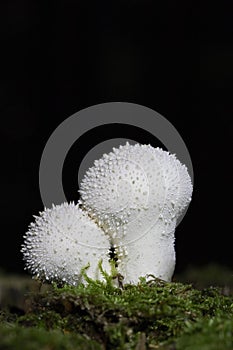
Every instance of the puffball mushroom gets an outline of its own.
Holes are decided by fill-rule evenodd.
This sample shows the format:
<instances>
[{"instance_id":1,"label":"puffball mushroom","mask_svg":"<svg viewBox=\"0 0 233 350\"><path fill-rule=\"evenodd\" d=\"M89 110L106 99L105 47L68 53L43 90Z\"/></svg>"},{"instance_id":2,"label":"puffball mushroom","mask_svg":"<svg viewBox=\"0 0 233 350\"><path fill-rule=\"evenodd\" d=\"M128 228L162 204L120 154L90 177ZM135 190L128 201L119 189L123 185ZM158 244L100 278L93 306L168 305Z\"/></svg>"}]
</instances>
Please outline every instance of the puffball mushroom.
<instances>
[{"instance_id":1,"label":"puffball mushroom","mask_svg":"<svg viewBox=\"0 0 233 350\"><path fill-rule=\"evenodd\" d=\"M98 266L99 260L103 261L102 266L108 272L110 272L109 259L109 240L101 229L90 219L86 213L73 203L65 203L57 206L53 205L52 209L45 209L39 216L35 216L35 222L31 223L28 231L24 237L24 243L22 249L23 256L26 263L26 269L29 269L38 278L52 282L61 282L75 285L82 280L81 269L90 264L88 271L88 277L95 279L102 279Z\"/></svg>"},{"instance_id":2,"label":"puffball mushroom","mask_svg":"<svg viewBox=\"0 0 233 350\"><path fill-rule=\"evenodd\" d=\"M175 156L159 148L154 148L149 145L127 145L114 148L112 152L95 161L94 166L87 171L80 187L81 198L78 205L65 203L45 210L35 217L35 222L31 223L28 231L24 237L24 243L21 250L28 269L39 279L76 285L80 281L85 282L82 277L82 269L89 264L88 277L95 279L102 279L98 264L102 260L102 267L107 273L111 272L110 257L110 250L113 246L117 262L117 268L119 273L124 276L124 282L137 283L139 277L148 274L152 274L167 281L171 280L175 265L174 236L177 220L187 206L191 199L192 185L186 166L181 164Z\"/></svg>"},{"instance_id":3,"label":"puffball mushroom","mask_svg":"<svg viewBox=\"0 0 233 350\"><path fill-rule=\"evenodd\" d=\"M177 220L187 206L191 199L192 185L186 166L181 164L177 157L159 148L141 144L127 145L114 148L112 152L95 161L94 166L87 171L81 184L80 189L81 198L80 203L83 207L109 237L111 244L115 249L118 260L118 271L125 277L124 281L136 283L141 275L151 274L170 282L175 266L175 253L174 244L175 238L174 234Z\"/></svg>"}]
</instances>

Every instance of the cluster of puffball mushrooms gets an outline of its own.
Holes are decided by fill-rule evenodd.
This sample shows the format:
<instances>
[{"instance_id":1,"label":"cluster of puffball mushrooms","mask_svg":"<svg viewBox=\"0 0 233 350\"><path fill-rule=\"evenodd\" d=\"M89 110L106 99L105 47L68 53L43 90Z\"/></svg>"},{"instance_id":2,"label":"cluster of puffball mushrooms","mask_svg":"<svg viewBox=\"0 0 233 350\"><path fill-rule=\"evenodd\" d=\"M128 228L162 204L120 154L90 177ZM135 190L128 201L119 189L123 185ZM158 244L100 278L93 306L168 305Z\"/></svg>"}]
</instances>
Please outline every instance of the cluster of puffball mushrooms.
<instances>
[{"instance_id":1,"label":"cluster of puffball mushrooms","mask_svg":"<svg viewBox=\"0 0 233 350\"><path fill-rule=\"evenodd\" d=\"M124 277L124 283L137 283L140 276L151 275L167 281L171 280L175 266L174 234L178 219L190 202L192 193L192 183L186 167L172 154L159 148L139 144L133 145L127 144L114 149L108 154L104 154L101 159L95 161L93 166L86 173L80 185L80 199L78 203L64 203L60 205L54 205L40 213L30 225L28 231L25 235L22 250L27 269L37 278L47 281L76 285L81 282L85 283L82 272L84 267L88 266L87 275L94 280L103 278L98 264L102 259L102 267L107 273L111 272L110 254L114 251L115 266L119 274Z\"/></svg>"}]
</instances>

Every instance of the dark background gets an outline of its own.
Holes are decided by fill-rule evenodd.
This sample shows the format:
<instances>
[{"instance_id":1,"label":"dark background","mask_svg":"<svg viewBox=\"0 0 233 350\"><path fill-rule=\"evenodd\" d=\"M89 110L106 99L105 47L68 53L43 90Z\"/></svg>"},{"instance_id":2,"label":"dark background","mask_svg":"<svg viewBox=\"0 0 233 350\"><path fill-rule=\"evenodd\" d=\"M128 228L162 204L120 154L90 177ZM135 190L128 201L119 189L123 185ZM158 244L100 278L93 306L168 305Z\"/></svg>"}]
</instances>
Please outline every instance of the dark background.
<instances>
[{"instance_id":1,"label":"dark background","mask_svg":"<svg viewBox=\"0 0 233 350\"><path fill-rule=\"evenodd\" d=\"M159 112L175 126L187 145L193 162L195 181L193 199L187 214L176 232L177 272L181 271L191 264L202 265L213 261L233 267L232 256L232 198L230 191L232 180L231 124L233 109L232 97L233 59L233 7L230 1L221 1L221 8L212 1L204 1L199 5L195 2L166 0L161 2L151 1L102 1L94 2L73 0L50 2L45 6L38 1L27 0L21 1L9 0L2 11L5 21L0 23L3 40L1 47L2 67L0 88L1 128L1 244L0 265L4 270L12 272L23 272L23 264L20 249L23 235L32 219L32 215L43 209L39 191L38 173L41 154L50 135L61 122L77 111L95 104L114 101L132 102L146 106ZM68 155L64 167L64 187L69 200L77 199L77 166L92 144L114 137L134 138L137 142L157 144L156 139L142 130L131 128L101 127L83 136Z\"/></svg>"}]
</instances>

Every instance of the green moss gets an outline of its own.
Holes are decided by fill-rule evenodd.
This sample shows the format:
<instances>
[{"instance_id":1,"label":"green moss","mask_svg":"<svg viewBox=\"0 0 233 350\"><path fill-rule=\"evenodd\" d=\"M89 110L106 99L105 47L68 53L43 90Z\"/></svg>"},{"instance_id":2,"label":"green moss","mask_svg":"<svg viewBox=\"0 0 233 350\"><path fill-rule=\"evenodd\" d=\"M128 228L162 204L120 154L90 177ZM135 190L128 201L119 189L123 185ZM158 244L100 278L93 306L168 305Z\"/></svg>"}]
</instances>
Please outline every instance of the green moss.
<instances>
[{"instance_id":1,"label":"green moss","mask_svg":"<svg viewBox=\"0 0 233 350\"><path fill-rule=\"evenodd\" d=\"M0 347L8 349L5 345L6 338L5 329L12 334L12 341L18 336L21 344L25 342L30 344L31 338L35 339L35 347L30 349L43 349L42 334L50 342L58 342L51 345L48 349L79 349L76 344L84 344L81 349L88 349L95 344L94 348L123 350L130 349L143 350L147 349L182 350L227 350L233 348L233 296L223 296L221 289L213 287L200 290L195 289L192 285L179 283L167 283L152 276L150 281L146 282L146 278L141 278L138 285L126 285L122 288L115 287L116 277L114 271L109 275L102 271L105 281L93 281L86 276L86 270L83 270L87 285L81 284L75 287L65 285L61 289L54 285L49 289L41 291L37 289L33 292L27 293L25 314L15 317L6 313L0 317L2 325L1 331L3 336L0 340Z\"/></svg>"},{"instance_id":2,"label":"green moss","mask_svg":"<svg viewBox=\"0 0 233 350\"><path fill-rule=\"evenodd\" d=\"M208 319L204 319L192 324L188 324L183 335L177 340L176 345L176 350L198 350L196 349L205 350L213 350L226 349L233 350L233 320L228 318L227 314L225 318L224 316L219 317L219 316Z\"/></svg>"},{"instance_id":3,"label":"green moss","mask_svg":"<svg viewBox=\"0 0 233 350\"><path fill-rule=\"evenodd\" d=\"M98 350L103 349L98 343L87 338L79 335L73 334L65 334L59 330L55 330L47 331L43 329L33 328L24 328L19 326L13 325L0 325L0 348L6 350L49 350L72 350L76 349L85 350Z\"/></svg>"}]
</instances>

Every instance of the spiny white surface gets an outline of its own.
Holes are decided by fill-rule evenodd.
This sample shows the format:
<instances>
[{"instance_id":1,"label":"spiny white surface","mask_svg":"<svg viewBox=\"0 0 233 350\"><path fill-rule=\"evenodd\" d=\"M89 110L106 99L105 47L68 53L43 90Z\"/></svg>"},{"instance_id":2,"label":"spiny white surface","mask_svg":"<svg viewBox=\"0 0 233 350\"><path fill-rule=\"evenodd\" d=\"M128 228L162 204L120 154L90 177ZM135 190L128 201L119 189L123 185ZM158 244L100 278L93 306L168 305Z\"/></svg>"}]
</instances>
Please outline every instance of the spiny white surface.
<instances>
[{"instance_id":1,"label":"spiny white surface","mask_svg":"<svg viewBox=\"0 0 233 350\"><path fill-rule=\"evenodd\" d=\"M94 162L95 166L88 170L80 186L81 202L83 206L105 231L112 237L114 242L119 238L125 235L126 224L140 218L144 219L149 207L153 207L154 218L158 218L160 211L160 207L164 206L164 175L161 169L161 161L163 154L155 154L148 152L146 147L142 147L138 144L134 146L127 145L118 149L114 148L112 153L106 154L99 160ZM152 201L153 197L157 197L157 206Z\"/></svg>"},{"instance_id":2,"label":"spiny white surface","mask_svg":"<svg viewBox=\"0 0 233 350\"><path fill-rule=\"evenodd\" d=\"M176 156L159 148L154 148L149 145L127 145L121 146L95 162L93 167L88 170L80 186L81 202L83 206L109 236L112 244L116 247L116 252L120 251L119 264L119 272L127 275L127 281L136 281L138 277L149 272L165 280L170 280L175 266L174 233L177 220L190 201L192 192L192 184L186 166L181 164Z\"/></svg>"},{"instance_id":3,"label":"spiny white surface","mask_svg":"<svg viewBox=\"0 0 233 350\"><path fill-rule=\"evenodd\" d=\"M88 276L94 279L101 279L102 277L98 268L98 263L102 258L103 262L103 268L110 273L109 258L109 240L101 229L90 219L86 213L73 203L65 203L60 205L54 206L50 209L45 209L39 216L35 216L35 222L31 223L28 231L24 237L24 243L21 251L22 251L27 268L37 277L44 280L62 282L74 285L81 281L80 273L82 268L90 264L90 266L87 271Z\"/></svg>"}]
</instances>

